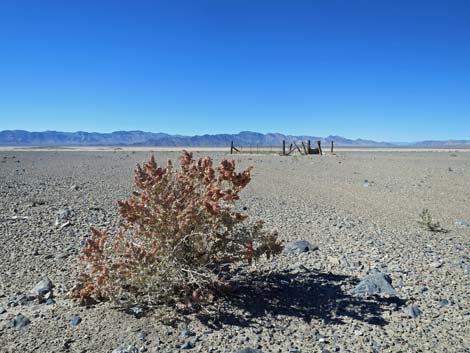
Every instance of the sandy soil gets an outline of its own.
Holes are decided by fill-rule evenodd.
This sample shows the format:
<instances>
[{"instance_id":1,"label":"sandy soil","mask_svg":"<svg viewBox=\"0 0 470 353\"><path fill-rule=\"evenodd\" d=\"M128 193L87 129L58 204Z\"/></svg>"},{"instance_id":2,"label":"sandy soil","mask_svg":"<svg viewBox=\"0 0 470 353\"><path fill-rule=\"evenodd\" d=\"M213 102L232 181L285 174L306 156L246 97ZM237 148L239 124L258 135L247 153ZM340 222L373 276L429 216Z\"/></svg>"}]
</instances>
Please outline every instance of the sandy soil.
<instances>
[{"instance_id":1,"label":"sandy soil","mask_svg":"<svg viewBox=\"0 0 470 353\"><path fill-rule=\"evenodd\" d=\"M85 151L3 150L0 154L0 235L2 247L0 254L0 352L110 352L119 347L135 346L135 351L162 352L180 352L188 340L191 351L235 353L246 346L265 352L470 352L470 287L470 227L457 224L457 220L470 222L470 154L457 150L425 151L340 151L335 155L315 156L233 155L240 167L254 165L253 180L242 196L241 203L252 216L264 219L268 227L277 228L284 241L304 239L318 246L319 250L295 255L283 254L273 262L260 263L260 270L240 281L241 292L228 299L226 310L218 315L191 315L171 326L161 320L161 310L150 311L143 318L137 318L106 302L91 308L81 307L65 295L75 282L79 268L77 254L90 225L111 229L116 228L120 221L116 211L116 200L128 197L132 189L132 168L151 154L147 149L104 150ZM375 268L390 275L399 298L359 297L352 295L351 289ZM15 305L15 296L28 292L46 275L54 283L54 304L27 303ZM432 232L421 229L417 223L418 215L426 207L446 231ZM29 318L30 323L22 329L9 328L10 321L20 313ZM153 148L159 161L177 157L179 153ZM70 208L67 226L55 225L58 212ZM198 148L196 154L209 153L216 161L227 156L226 152L209 151ZM415 318L408 317L411 304L417 306L422 314ZM72 314L80 316L81 322L74 327L69 321ZM185 327L195 334L184 336Z\"/></svg>"}]
</instances>

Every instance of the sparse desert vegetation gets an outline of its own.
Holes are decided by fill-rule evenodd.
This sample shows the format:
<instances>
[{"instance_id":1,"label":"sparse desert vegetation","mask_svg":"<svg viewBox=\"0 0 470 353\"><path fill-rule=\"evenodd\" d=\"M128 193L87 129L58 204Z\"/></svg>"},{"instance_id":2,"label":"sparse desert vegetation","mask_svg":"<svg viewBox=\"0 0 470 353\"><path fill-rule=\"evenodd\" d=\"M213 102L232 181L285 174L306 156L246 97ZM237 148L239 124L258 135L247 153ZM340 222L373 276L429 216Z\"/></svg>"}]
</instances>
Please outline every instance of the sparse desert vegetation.
<instances>
[{"instance_id":1,"label":"sparse desert vegetation","mask_svg":"<svg viewBox=\"0 0 470 353\"><path fill-rule=\"evenodd\" d=\"M178 305L189 309L196 305L212 301L218 288L230 287L223 279L223 267L242 261L250 264L263 255L269 258L280 253L282 246L275 233L263 230L262 221L247 223L248 215L234 210L234 204L239 198L239 194L250 182L251 167L237 174L234 161L222 160L215 170L211 157L202 157L196 162L191 153L186 151L181 155L179 169L169 159L165 167L158 166L153 155L148 162L137 166L134 177L137 189L133 197L119 202L119 212L125 221L114 235L110 236L107 231L93 228L91 234L83 248L81 257L87 269L80 277L80 282L73 293L85 303L90 300L113 299L121 303L153 305L158 304Z\"/></svg>"},{"instance_id":2,"label":"sparse desert vegetation","mask_svg":"<svg viewBox=\"0 0 470 353\"><path fill-rule=\"evenodd\" d=\"M141 166L152 154L147 151L6 151L0 152L0 194L2 198L0 230L4 251L0 252L0 343L2 352L176 352L183 351L233 353L249 347L264 352L468 352L468 304L470 193L468 182L470 175L470 153L460 153L456 158L440 152L339 152L335 155L285 157L281 156L235 155L238 171L227 161L226 152L210 152L211 162L203 157L209 152L184 155L191 178L176 165L167 173L167 159L178 160L179 152L157 151L154 159ZM112 270L127 255L125 249L137 251L127 258L140 267L130 287L123 272L113 282L99 282L111 286L105 292L91 291L92 297L113 297L116 301L78 301L70 296L82 273L93 276L93 283L98 283L100 272L87 272L79 258L82 250L91 244L101 245L89 253L88 263ZM181 265L212 270L201 274L217 275L207 285L191 277L179 277L170 291L172 300L157 300L168 284L153 272L148 276L151 255L143 252L154 246L156 255L163 239L162 254L177 248L176 256L166 256L168 274L181 276ZM250 230L258 218L264 220L263 230L275 229L286 250L273 258L260 257L255 265L247 265L250 235L239 236L244 224ZM200 249L212 243L207 236L223 237L220 230L212 234L204 224L234 227L228 238L240 240L226 262L213 251L206 257ZM203 192L190 193L181 206L198 205L177 228L176 213L162 213L164 209L178 208L175 199L166 199L174 187L181 196L187 185L198 185ZM427 206L447 232L424 234L417 222L417 211ZM230 189L229 207L222 218L209 212L215 204L204 204L208 192L220 201L224 194L210 193ZM185 233L202 233L195 243L172 244L179 228ZM233 181L218 189L217 181L221 171ZM428 212L420 220L435 227L436 222ZM134 185L133 173L136 163L141 165ZM236 214L248 214L251 218L238 222ZM215 177L206 185L201 174ZM178 185L178 175L186 181ZM112 253L112 246L123 247ZM100 244L105 231L108 238ZM115 200L127 200L119 206ZM239 200L230 200L236 194Z\"/></svg>"},{"instance_id":3,"label":"sparse desert vegetation","mask_svg":"<svg viewBox=\"0 0 470 353\"><path fill-rule=\"evenodd\" d=\"M445 232L445 229L441 226L439 222L434 220L431 215L430 210L426 208L422 210L423 211L419 214L419 218L418 223L423 229L433 232Z\"/></svg>"}]
</instances>

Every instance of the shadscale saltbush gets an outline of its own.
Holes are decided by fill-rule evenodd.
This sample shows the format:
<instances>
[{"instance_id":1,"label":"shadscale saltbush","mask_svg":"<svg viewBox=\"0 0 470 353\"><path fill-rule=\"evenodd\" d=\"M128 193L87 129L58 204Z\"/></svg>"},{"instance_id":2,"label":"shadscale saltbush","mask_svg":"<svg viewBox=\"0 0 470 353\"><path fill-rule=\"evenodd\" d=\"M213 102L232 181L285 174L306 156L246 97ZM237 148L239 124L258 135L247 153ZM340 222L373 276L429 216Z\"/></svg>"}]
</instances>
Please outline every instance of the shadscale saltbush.
<instances>
[{"instance_id":1,"label":"shadscale saltbush","mask_svg":"<svg viewBox=\"0 0 470 353\"><path fill-rule=\"evenodd\" d=\"M211 301L218 289L227 285L221 275L222 268L231 263L250 263L264 255L268 258L281 252L282 246L275 232L264 231L261 221L249 222L246 215L237 211L234 206L239 194L251 180L251 167L239 173L235 172L235 161L222 160L218 168L214 169L212 158L206 157L194 160L191 153L184 151L181 157L179 168L175 168L170 160L165 167L158 166L153 156L149 161L135 168L135 185L137 189L131 198L119 202L119 212L123 218L122 225L112 237L106 231L93 228L82 250L81 259L85 267L72 294L84 301L113 299L123 303L141 303L151 305L164 303L175 305L201 303Z\"/></svg>"}]
</instances>

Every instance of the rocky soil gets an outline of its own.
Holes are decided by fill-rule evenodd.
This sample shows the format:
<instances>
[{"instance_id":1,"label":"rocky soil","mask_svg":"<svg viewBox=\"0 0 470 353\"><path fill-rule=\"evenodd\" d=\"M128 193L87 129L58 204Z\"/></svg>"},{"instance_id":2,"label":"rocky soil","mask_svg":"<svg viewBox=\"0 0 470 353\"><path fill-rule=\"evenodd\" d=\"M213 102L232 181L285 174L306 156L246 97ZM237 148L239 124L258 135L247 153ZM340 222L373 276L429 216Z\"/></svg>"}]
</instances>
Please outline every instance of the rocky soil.
<instances>
[{"instance_id":1,"label":"rocky soil","mask_svg":"<svg viewBox=\"0 0 470 353\"><path fill-rule=\"evenodd\" d=\"M112 230L121 222L116 211L116 200L128 197L132 189L132 171L135 164L147 158L151 152L0 151L0 352L153 352L255 352L470 352L470 152L341 152L336 155L283 157L279 156L235 155L239 168L254 165L253 181L244 192L240 203L253 217L265 219L267 227L278 229L281 238L287 242L298 240L309 241L271 261L263 261L255 272L233 270L233 280L239 284L236 292L223 300L223 308L217 313L203 311L170 321L164 308L141 312L140 308L126 311L107 302L86 309L65 296L74 284L79 270L78 253L91 225ZM419 214L426 207L443 228L440 232L427 231L418 225ZM157 160L176 159L178 152L156 152ZM223 152L209 152L217 160L226 156Z\"/></svg>"}]
</instances>

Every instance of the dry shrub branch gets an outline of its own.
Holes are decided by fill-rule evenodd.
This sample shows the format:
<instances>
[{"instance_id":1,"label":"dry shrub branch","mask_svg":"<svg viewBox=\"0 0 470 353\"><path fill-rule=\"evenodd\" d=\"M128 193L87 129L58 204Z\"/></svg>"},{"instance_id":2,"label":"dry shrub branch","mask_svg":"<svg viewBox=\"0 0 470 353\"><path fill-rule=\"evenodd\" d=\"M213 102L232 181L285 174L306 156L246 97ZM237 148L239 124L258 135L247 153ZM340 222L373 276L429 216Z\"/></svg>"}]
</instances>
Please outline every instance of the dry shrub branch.
<instances>
[{"instance_id":1,"label":"dry shrub branch","mask_svg":"<svg viewBox=\"0 0 470 353\"><path fill-rule=\"evenodd\" d=\"M220 273L221 265L243 261L249 263L264 255L269 257L283 250L276 233L263 230L261 221L254 223L247 221L247 215L235 211L234 203L250 181L251 167L239 173L235 171L235 161L222 160L218 168L214 169L211 158L205 157L195 161L189 151L181 155L179 168L175 168L170 160L165 168L158 166L153 156L150 160L135 170L135 185L137 189L131 198L119 202L119 212L125 221L113 237L105 231L92 228L91 234L82 250L81 260L87 266L73 294L84 300L89 299L101 300L114 299L121 302L154 304L197 303L209 301L217 288L224 285Z\"/></svg>"}]
</instances>

